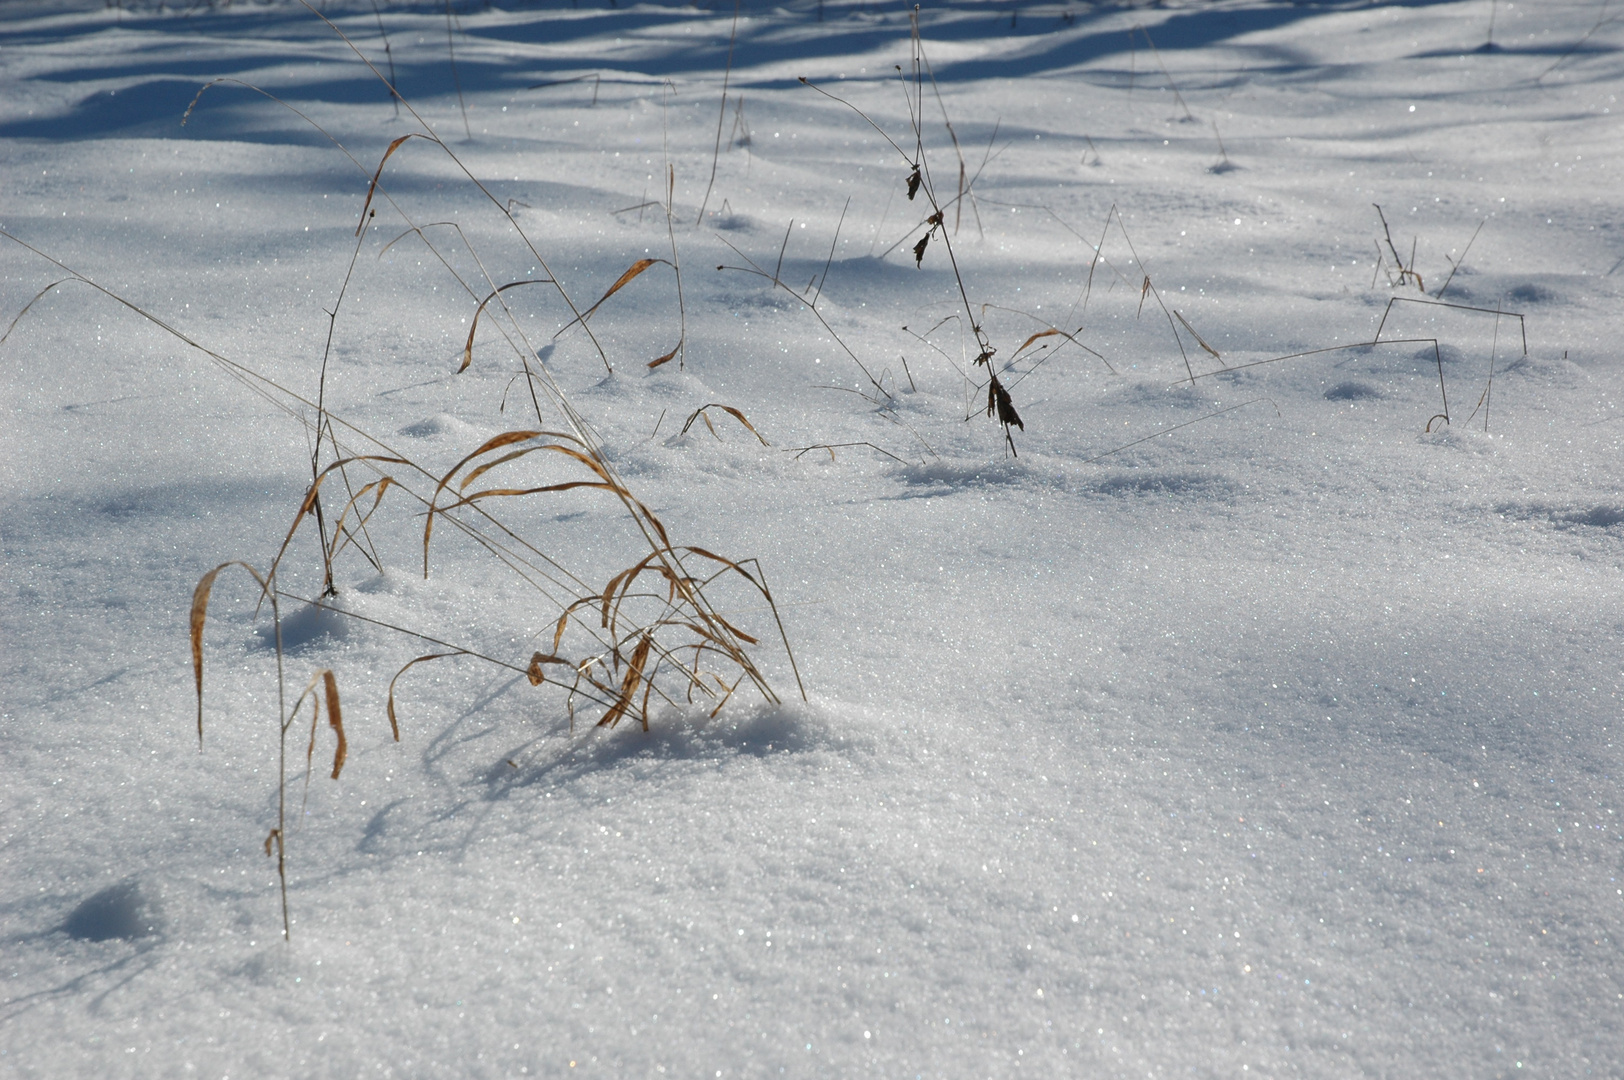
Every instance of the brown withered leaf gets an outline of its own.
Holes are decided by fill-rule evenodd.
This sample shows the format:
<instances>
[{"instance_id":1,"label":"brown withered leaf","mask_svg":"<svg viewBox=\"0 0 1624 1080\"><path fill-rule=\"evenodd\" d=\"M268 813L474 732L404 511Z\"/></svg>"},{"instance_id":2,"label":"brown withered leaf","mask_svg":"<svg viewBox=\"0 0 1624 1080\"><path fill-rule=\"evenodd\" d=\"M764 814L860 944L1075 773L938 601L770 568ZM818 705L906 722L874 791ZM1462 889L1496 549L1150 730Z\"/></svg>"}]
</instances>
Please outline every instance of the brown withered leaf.
<instances>
[{"instance_id":1,"label":"brown withered leaf","mask_svg":"<svg viewBox=\"0 0 1624 1080\"><path fill-rule=\"evenodd\" d=\"M573 436L541 430L517 430L503 433L491 439L463 458L439 480L434 493L431 497L425 523L424 540L424 577L428 575L428 548L434 520L438 495L462 469L465 465L484 454L502 447L542 436L561 437L575 441Z\"/></svg>"},{"instance_id":2,"label":"brown withered leaf","mask_svg":"<svg viewBox=\"0 0 1624 1080\"><path fill-rule=\"evenodd\" d=\"M921 184L922 180L922 175L921 166L915 165L907 181L907 196L910 201L914 199Z\"/></svg>"},{"instance_id":3,"label":"brown withered leaf","mask_svg":"<svg viewBox=\"0 0 1624 1080\"><path fill-rule=\"evenodd\" d=\"M922 267L922 260L930 239L930 233L927 232L916 244L913 249L916 259L916 268Z\"/></svg>"},{"instance_id":4,"label":"brown withered leaf","mask_svg":"<svg viewBox=\"0 0 1624 1080\"><path fill-rule=\"evenodd\" d=\"M657 368L669 362L676 356L682 345L680 340L678 344L669 352L648 363L647 368L652 369Z\"/></svg>"},{"instance_id":5,"label":"brown withered leaf","mask_svg":"<svg viewBox=\"0 0 1624 1080\"><path fill-rule=\"evenodd\" d=\"M1007 427L1011 426L1020 427L1024 432L1024 424L1013 406L1010 396L997 377L993 376L989 384L987 414L990 418L996 414L998 421Z\"/></svg>"},{"instance_id":6,"label":"brown withered leaf","mask_svg":"<svg viewBox=\"0 0 1624 1080\"><path fill-rule=\"evenodd\" d=\"M696 420L703 420L713 436L720 437L705 410L712 408L718 408L732 416L742 424L764 446L771 446L740 409L728 405L712 402L698 408L689 416L681 430L681 434L686 434Z\"/></svg>"},{"instance_id":7,"label":"brown withered leaf","mask_svg":"<svg viewBox=\"0 0 1624 1080\"><path fill-rule=\"evenodd\" d=\"M667 260L655 258L644 258L633 263L599 299L586 311L580 317L583 322L614 294L627 284L652 266L661 263L671 265Z\"/></svg>"},{"instance_id":8,"label":"brown withered leaf","mask_svg":"<svg viewBox=\"0 0 1624 1080\"><path fill-rule=\"evenodd\" d=\"M1027 338L1016 351L1017 355L1035 342L1043 338L1062 334L1061 330L1054 328L1032 334L1028 339Z\"/></svg>"},{"instance_id":9,"label":"brown withered leaf","mask_svg":"<svg viewBox=\"0 0 1624 1080\"><path fill-rule=\"evenodd\" d=\"M401 676L412 667L419 663L451 656L464 655L460 652L446 652L420 656L410 661L401 668L397 672L390 682L388 689L386 711L395 741L400 742L400 737L395 708L395 686Z\"/></svg>"},{"instance_id":10,"label":"brown withered leaf","mask_svg":"<svg viewBox=\"0 0 1624 1080\"><path fill-rule=\"evenodd\" d=\"M66 283L78 279L70 277L54 281L41 290L26 304L22 308L14 318L4 334L0 334L0 345L3 345L14 329L35 303L42 299L53 290Z\"/></svg>"},{"instance_id":11,"label":"brown withered leaf","mask_svg":"<svg viewBox=\"0 0 1624 1080\"><path fill-rule=\"evenodd\" d=\"M434 141L430 136L414 132L399 137L392 141L384 153L370 182L355 235L360 236L368 218L368 212L379 182L384 167L390 156L405 143L412 138L421 138Z\"/></svg>"},{"instance_id":12,"label":"brown withered leaf","mask_svg":"<svg viewBox=\"0 0 1624 1080\"><path fill-rule=\"evenodd\" d=\"M337 741L331 778L337 781L347 756L347 742L343 727L341 709L335 675L330 669L323 672L324 689L326 694L327 716L329 724L336 735Z\"/></svg>"},{"instance_id":13,"label":"brown withered leaf","mask_svg":"<svg viewBox=\"0 0 1624 1080\"><path fill-rule=\"evenodd\" d=\"M242 566L254 579L260 587L262 595L267 592L267 582L253 566L239 560L233 560L221 564L202 577L195 589L189 619L190 641L195 676L197 703L197 727L200 750L203 738L203 714L202 705L203 683L203 664L202 643L207 607L214 582L221 572L231 566Z\"/></svg>"},{"instance_id":14,"label":"brown withered leaf","mask_svg":"<svg viewBox=\"0 0 1624 1080\"><path fill-rule=\"evenodd\" d=\"M515 287L533 284L550 283L551 279L530 279L510 282L499 287L481 301L476 310L465 345L462 361L457 370L459 374L471 365L473 346L480 318L487 305L504 291Z\"/></svg>"},{"instance_id":15,"label":"brown withered leaf","mask_svg":"<svg viewBox=\"0 0 1624 1080\"><path fill-rule=\"evenodd\" d=\"M464 491L480 476L501 465L527 455L541 448L537 446L533 446L510 452L492 460L481 464L467 473L458 485L457 491Z\"/></svg>"},{"instance_id":16,"label":"brown withered leaf","mask_svg":"<svg viewBox=\"0 0 1624 1080\"><path fill-rule=\"evenodd\" d=\"M530 661L526 673L530 685L537 686L546 681L542 665L553 664L574 668L573 664L557 655L543 654L538 651L534 653Z\"/></svg>"},{"instance_id":17,"label":"brown withered leaf","mask_svg":"<svg viewBox=\"0 0 1624 1080\"><path fill-rule=\"evenodd\" d=\"M653 641L652 634L643 634L628 662L627 669L617 700L599 721L599 726L614 727L631 708L638 690L644 678L644 670ZM644 714L641 719L644 730L648 729L645 700Z\"/></svg>"}]
</instances>

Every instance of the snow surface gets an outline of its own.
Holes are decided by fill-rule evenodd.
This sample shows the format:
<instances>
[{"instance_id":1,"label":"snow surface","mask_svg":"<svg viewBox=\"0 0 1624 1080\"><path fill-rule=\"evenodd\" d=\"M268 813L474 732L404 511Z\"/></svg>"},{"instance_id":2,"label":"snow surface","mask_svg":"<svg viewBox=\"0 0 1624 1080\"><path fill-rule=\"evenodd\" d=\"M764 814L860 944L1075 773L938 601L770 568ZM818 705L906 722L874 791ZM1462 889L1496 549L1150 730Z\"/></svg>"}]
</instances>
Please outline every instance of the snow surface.
<instances>
[{"instance_id":1,"label":"snow surface","mask_svg":"<svg viewBox=\"0 0 1624 1080\"><path fill-rule=\"evenodd\" d=\"M1604 3L927 4L919 19L941 99L924 87L925 148L939 194L958 191L950 117L976 197L947 213L955 257L1023 420L1012 458L977 389L962 304L939 236L915 268L920 204L905 200L906 163L858 114L796 82L803 75L849 99L909 150L907 9L870 3L743 5L713 192L707 199L732 10L587 4L459 11L452 78L443 6L335 2L326 9L520 223L578 303L590 303L637 258L670 256L664 189L671 175L688 342L683 364L646 369L682 332L670 268L654 266L593 317L614 375L578 331L562 335L547 362L626 480L683 542L762 561L810 694L804 704L759 603L737 605L783 706L738 694L721 713L664 710L651 730L570 728L561 693L467 659L419 666L398 685L399 744L382 715L388 679L423 643L343 616L287 610L290 683L331 664L344 694L351 760L336 784L320 759L288 851L293 940L283 944L274 868L260 848L276 810L275 659L246 575L221 576L207 625L206 746L197 749L186 615L198 577L225 559L270 560L310 478L307 429L178 339L80 282L45 294L0 346L0 627L0 1076L1624 1076L1623 836L1618 797L1624 490L1620 477L1624 166L1619 13ZM294 3L179 10L13 1L0 9L0 227L222 355L311 396L371 170L412 123L330 28ZM477 300L456 281L540 276L494 206L431 144L398 150L336 321L326 400L335 413L437 470L526 417L494 329L453 375ZM556 614L456 535L437 539L427 580L409 504L387 502L372 528L386 571L345 554L336 606L518 661L546 643ZM619 509L583 492L532 503L526 524L586 579L602 581L636 555ZM1398 303L1382 333L1414 341L1211 373L1275 356L1372 340L1391 297L1424 298L1394 274L1373 202L1431 296L1526 318ZM0 311L8 321L64 270L0 240ZM823 278L817 308L893 396L884 402L796 297L734 267L748 256L798 290ZM527 288L512 303L543 341L564 322L557 301ZM1054 320L1104 359L1069 345L1013 360L1016 344ZM291 593L320 588L313 543L303 534L283 578ZM1223 359L1181 333L1195 382L1143 275ZM680 435L683 418L710 401L740 408L770 447L718 410ZM403 229L402 211L429 228L450 269Z\"/></svg>"}]
</instances>

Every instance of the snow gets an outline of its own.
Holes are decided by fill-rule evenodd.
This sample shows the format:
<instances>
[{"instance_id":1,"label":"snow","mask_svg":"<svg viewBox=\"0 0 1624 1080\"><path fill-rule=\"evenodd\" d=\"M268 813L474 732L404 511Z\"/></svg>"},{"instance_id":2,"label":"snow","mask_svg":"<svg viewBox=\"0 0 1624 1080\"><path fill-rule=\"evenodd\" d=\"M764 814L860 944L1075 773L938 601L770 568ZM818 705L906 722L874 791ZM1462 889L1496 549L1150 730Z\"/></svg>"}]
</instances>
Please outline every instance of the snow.
<instances>
[{"instance_id":1,"label":"snow","mask_svg":"<svg viewBox=\"0 0 1624 1080\"><path fill-rule=\"evenodd\" d=\"M601 731L555 687L465 657L418 665L397 683L398 744L384 715L390 677L430 647L385 622L518 664L549 646L557 611L450 527L438 525L424 579L420 514L389 496L371 526L383 572L348 551L335 569L342 615L282 603L290 688L331 666L343 693L350 761L331 782L327 736L289 770L289 943L264 842L278 807L274 633L240 570L216 582L205 640L204 746L198 751L187 617L198 578L227 559L269 565L310 481L310 417L82 282L46 292L0 345L0 628L0 1074L7 1076L1614 1076L1624 1070L1623 831L1616 815L1624 553L1620 20L1602 3L927 5L919 22L941 97L923 86L924 146L939 197L959 190L949 117L975 194L944 221L967 294L1024 423L1007 451L939 232L916 269L906 164L837 93L910 150L907 9L833 2L742 9L708 201L732 10L650 5L458 8L452 80L444 6L334 2L324 8L516 219L581 307L642 258L680 257L683 313L669 265L654 265L592 318L613 374L577 329L544 359L624 480L684 544L761 561L809 695L804 703L769 615L741 590L717 602L763 642L754 653L782 704L750 692ZM291 2L201 8L10 2L0 28L0 228L44 255L0 238L0 313L10 320L68 267L237 365L312 399L339 290L324 402L335 415L441 473L489 437L535 421L492 320L456 375L478 296L457 282L545 277L496 208L439 149L415 139L393 154L359 249L354 230L378 159L415 125L328 25ZM599 583L641 556L622 509L593 492L566 492L508 512L584 580ZM539 343L569 319L555 298L531 287L504 294ZM282 571L288 593L314 596L321 568L306 526ZM1014 360L1017 344L1055 321L1100 357L1068 344ZM816 295L827 329L787 290L739 269L747 259ZM1427 292L1397 278L1373 203L1383 214ZM1202 348L1140 290L1143 275L1221 359ZM683 360L648 370L687 327Z\"/></svg>"}]
</instances>

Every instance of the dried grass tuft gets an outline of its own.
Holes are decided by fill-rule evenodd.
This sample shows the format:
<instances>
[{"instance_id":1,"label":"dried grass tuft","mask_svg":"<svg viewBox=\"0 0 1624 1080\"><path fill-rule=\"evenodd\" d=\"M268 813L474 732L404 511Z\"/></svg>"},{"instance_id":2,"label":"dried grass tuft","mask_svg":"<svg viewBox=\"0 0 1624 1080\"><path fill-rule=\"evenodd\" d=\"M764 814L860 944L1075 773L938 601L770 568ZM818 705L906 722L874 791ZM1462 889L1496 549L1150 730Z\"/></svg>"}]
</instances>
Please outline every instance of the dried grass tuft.
<instances>
[{"instance_id":1,"label":"dried grass tuft","mask_svg":"<svg viewBox=\"0 0 1624 1080\"><path fill-rule=\"evenodd\" d=\"M756 437L762 446L767 447L771 445L750 422L742 411L735 407L713 402L697 408L687 419L682 428L680 434L685 435L697 420L702 420L713 437L721 439L709 417L707 410L714 408L719 409L732 416L752 434Z\"/></svg>"},{"instance_id":2,"label":"dried grass tuft","mask_svg":"<svg viewBox=\"0 0 1624 1080\"><path fill-rule=\"evenodd\" d=\"M376 162L365 166L335 142L365 182L353 251L331 310L318 390L312 397L301 395L173 327L163 319L0 229L0 233L64 271L17 315L20 320L44 295L72 280L89 286L202 355L304 428L312 448L310 477L265 572L246 560L229 559L203 574L194 588L189 623L200 751L204 732L204 641L210 606L223 572L239 566L254 580L256 609L267 604L275 642L278 740L277 821L265 836L264 850L277 859L284 937L289 936L286 828L289 735L309 704L305 788L315 773L317 744L329 731L335 743L328 774L336 783L346 768L353 731L345 722L336 669L321 666L296 696L287 693L280 600L300 598L280 585L296 563L301 529L316 521L323 610L420 640L387 684L386 711L393 740L402 739L396 697L403 676L428 661L466 657L523 675L530 686L570 714L590 707L599 726L613 728L632 718L646 731L662 706L704 701L714 714L748 686L770 703L781 701L754 655L774 629L804 699L805 686L761 564L674 541L668 527L631 488L548 368L549 349L537 347L510 306L515 289L538 285L567 310L558 323L589 338L607 369L610 358L593 332L591 319L613 297L661 263L674 271L683 330L675 348L647 364L652 369L682 355L687 330L674 228L671 258L638 258L588 307L577 306L515 216L512 203L500 201L336 25L310 7L374 72L416 129L393 139ZM338 325L338 311L380 216L399 219L396 242L418 243L468 296L473 317L455 369L468 370L481 332L504 347L534 414L449 464L416 461L328 407L326 363ZM378 531L416 531L406 511L421 509L423 573L429 574L436 530L453 529L469 543L449 548L444 558L489 558L529 589L554 625L552 649L513 657L494 655L326 604L343 582L339 570L361 558L382 571ZM390 187L388 166L416 139L438 148L508 227L513 260L541 271L509 275L454 222L426 222ZM637 545L626 565L596 588L569 567L569 553L549 548L516 510L544 497L577 490L600 493L618 511L622 533ZM768 442L740 408L711 402L688 417L716 433L712 409L728 414L763 444ZM288 103L237 79L206 83L186 111L188 118L210 86L229 81L255 91L315 124ZM471 258L454 260L442 244L448 228ZM670 223L674 198L674 169L667 168L665 209ZM820 299L796 294L816 313Z\"/></svg>"}]
</instances>

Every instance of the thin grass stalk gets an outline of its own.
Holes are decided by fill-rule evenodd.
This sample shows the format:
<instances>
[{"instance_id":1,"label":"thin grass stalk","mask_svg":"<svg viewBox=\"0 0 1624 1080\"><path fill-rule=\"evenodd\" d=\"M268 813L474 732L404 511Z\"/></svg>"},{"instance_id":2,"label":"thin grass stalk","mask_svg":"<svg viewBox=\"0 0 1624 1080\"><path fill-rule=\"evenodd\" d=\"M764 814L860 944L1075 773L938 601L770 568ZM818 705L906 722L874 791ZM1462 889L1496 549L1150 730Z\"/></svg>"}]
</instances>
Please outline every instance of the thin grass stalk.
<instances>
[{"instance_id":1,"label":"thin grass stalk","mask_svg":"<svg viewBox=\"0 0 1624 1080\"><path fill-rule=\"evenodd\" d=\"M668 195L665 206L668 235L672 256L671 260L676 282L679 312L679 343L673 351L679 356L679 370L685 370L686 324L686 311L682 280L681 267L674 230L674 167L668 163ZM664 357L648 366L654 367L670 359L669 353Z\"/></svg>"},{"instance_id":2,"label":"thin grass stalk","mask_svg":"<svg viewBox=\"0 0 1624 1080\"><path fill-rule=\"evenodd\" d=\"M455 57L453 36L453 18L450 0L446 0L445 6L448 53L449 64L456 91L462 118L465 128L465 137L471 141L471 128L469 124L465 100Z\"/></svg>"},{"instance_id":3,"label":"thin grass stalk","mask_svg":"<svg viewBox=\"0 0 1624 1080\"><path fill-rule=\"evenodd\" d=\"M314 493L320 469L320 446L326 424L325 394L328 370L337 318L354 272L364 236L364 230L359 230L346 271L345 276L332 310L327 312L329 320L319 371L317 401L317 418L311 462L312 489ZM321 503L318 494L313 508L317 523L322 553L324 580L323 595L336 595L326 534L326 526Z\"/></svg>"},{"instance_id":4,"label":"thin grass stalk","mask_svg":"<svg viewBox=\"0 0 1624 1080\"><path fill-rule=\"evenodd\" d=\"M1162 72L1167 79L1169 87L1173 92L1179 105L1184 111L1184 120L1191 123L1195 120L1160 55L1159 50L1156 46L1147 29L1141 25L1137 25L1133 28L1143 35L1151 48L1155 59Z\"/></svg>"},{"instance_id":5,"label":"thin grass stalk","mask_svg":"<svg viewBox=\"0 0 1624 1080\"><path fill-rule=\"evenodd\" d=\"M389 73L389 77L386 84L391 96L395 116L398 120L400 113L400 97L396 89L397 82L389 38L382 19L381 12L377 0L371 0L372 5L384 46Z\"/></svg>"},{"instance_id":6,"label":"thin grass stalk","mask_svg":"<svg viewBox=\"0 0 1624 1080\"><path fill-rule=\"evenodd\" d=\"M709 198L713 189L718 165L723 124L725 120L732 60L734 50L741 0L736 0L730 32L719 116L717 126L711 174L698 216L695 221L696 226L703 222Z\"/></svg>"}]
</instances>

